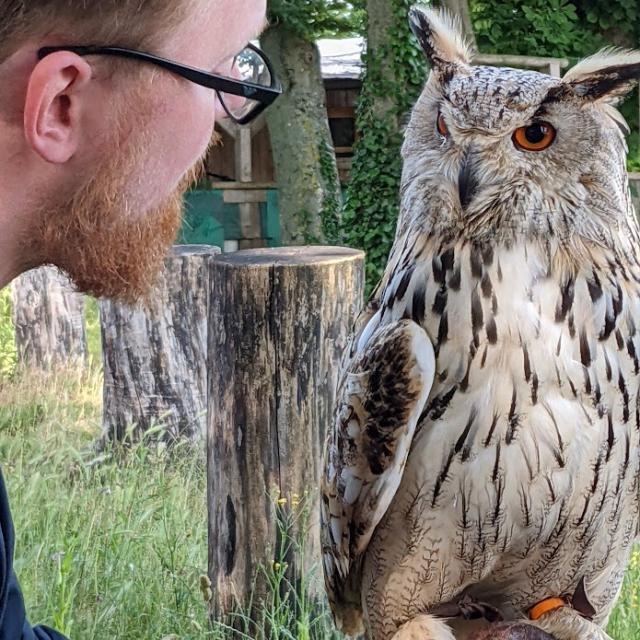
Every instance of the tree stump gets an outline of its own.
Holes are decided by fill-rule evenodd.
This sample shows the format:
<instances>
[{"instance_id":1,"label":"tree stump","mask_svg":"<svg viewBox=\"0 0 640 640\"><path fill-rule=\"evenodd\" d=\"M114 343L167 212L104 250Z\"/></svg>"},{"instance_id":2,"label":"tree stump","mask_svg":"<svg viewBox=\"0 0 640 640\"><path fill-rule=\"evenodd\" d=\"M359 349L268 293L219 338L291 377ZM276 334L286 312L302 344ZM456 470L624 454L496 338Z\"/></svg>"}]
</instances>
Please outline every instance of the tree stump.
<instances>
[{"instance_id":1,"label":"tree stump","mask_svg":"<svg viewBox=\"0 0 640 640\"><path fill-rule=\"evenodd\" d=\"M252 594L255 606L267 592L264 576L256 573L261 565L271 570L275 562L288 564L287 578L296 586L319 561L319 490L320 464L327 425L332 419L339 362L356 316L362 305L364 285L364 253L337 247L304 247L246 251L225 255L213 261L209 343L211 357L208 444L209 568L213 592L211 615L216 618L230 614L236 606L246 607ZM307 535L303 557L294 558L294 546L287 546L287 537L296 538ZM300 508L307 512L310 531L300 530Z\"/></svg>"},{"instance_id":2,"label":"tree stump","mask_svg":"<svg viewBox=\"0 0 640 640\"><path fill-rule=\"evenodd\" d=\"M196 441L206 433L207 391L207 328L209 305L209 273L211 260L220 250L216 247L201 245L174 246L147 306L132 306L109 300L100 302L100 311L104 372L103 439L108 441L139 440L154 427L159 427L154 439L170 442L181 440Z\"/></svg>"},{"instance_id":3,"label":"tree stump","mask_svg":"<svg viewBox=\"0 0 640 640\"><path fill-rule=\"evenodd\" d=\"M76 366L84 363L87 357L87 347L84 316L84 296L75 291L68 277L55 267L42 267L30 271L16 278L12 285L12 301L17 353L19 366L28 369L37 369L48 371L60 366Z\"/></svg>"}]
</instances>

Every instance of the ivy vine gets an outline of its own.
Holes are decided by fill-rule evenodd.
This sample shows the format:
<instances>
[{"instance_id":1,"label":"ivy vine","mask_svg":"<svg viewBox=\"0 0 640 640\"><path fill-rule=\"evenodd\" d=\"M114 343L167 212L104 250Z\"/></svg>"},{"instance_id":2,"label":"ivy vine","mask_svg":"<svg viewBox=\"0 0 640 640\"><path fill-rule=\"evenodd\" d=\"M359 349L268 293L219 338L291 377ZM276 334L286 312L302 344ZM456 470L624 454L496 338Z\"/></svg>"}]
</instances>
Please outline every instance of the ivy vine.
<instances>
[{"instance_id":1,"label":"ivy vine","mask_svg":"<svg viewBox=\"0 0 640 640\"><path fill-rule=\"evenodd\" d=\"M268 0L268 13L270 22L284 22L291 31L300 37L309 41L324 37L341 37L361 31L364 17L364 9L361 5L361 0L353 2L346 0Z\"/></svg>"},{"instance_id":2,"label":"ivy vine","mask_svg":"<svg viewBox=\"0 0 640 640\"><path fill-rule=\"evenodd\" d=\"M388 0L392 13L386 40L376 49L370 46L366 56L366 72L357 113L357 128L361 135L354 148L353 168L346 194L342 220L344 241L347 245L363 249L367 254L366 276L368 291L373 288L381 276L393 241L398 214L401 161L402 127L425 82L427 66L425 59L410 31L407 17L414 0Z\"/></svg>"},{"instance_id":3,"label":"ivy vine","mask_svg":"<svg viewBox=\"0 0 640 640\"><path fill-rule=\"evenodd\" d=\"M320 215L323 237L328 244L341 244L341 216L342 202L337 173L334 150L326 141L320 141L318 146L320 177L323 185L324 195L323 205Z\"/></svg>"},{"instance_id":4,"label":"ivy vine","mask_svg":"<svg viewBox=\"0 0 640 640\"><path fill-rule=\"evenodd\" d=\"M488 53L505 53L521 55L557 57L579 57L603 45L604 41L600 35L592 33L579 16L575 5L567 0L528 0L524 2L508 2L500 3L484 0L477 0L471 4L472 19L478 45L481 51Z\"/></svg>"}]
</instances>

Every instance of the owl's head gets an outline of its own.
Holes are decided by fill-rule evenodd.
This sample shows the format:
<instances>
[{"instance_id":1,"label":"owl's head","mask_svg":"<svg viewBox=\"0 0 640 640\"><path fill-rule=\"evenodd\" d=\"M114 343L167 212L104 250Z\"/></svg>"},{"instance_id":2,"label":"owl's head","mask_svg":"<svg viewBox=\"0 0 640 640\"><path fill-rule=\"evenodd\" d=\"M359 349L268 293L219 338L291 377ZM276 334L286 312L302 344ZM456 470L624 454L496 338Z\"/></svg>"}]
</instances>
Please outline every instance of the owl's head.
<instances>
[{"instance_id":1,"label":"owl's head","mask_svg":"<svg viewBox=\"0 0 640 640\"><path fill-rule=\"evenodd\" d=\"M582 61L561 79L532 71L471 65L471 54L449 14L430 9L414 8L410 15L411 26L432 68L425 88L414 109L405 135L401 227L420 225L423 229L446 235L462 235L473 238L504 236L508 238L521 234L558 238L561 243L577 235L598 242L610 241L614 230L629 223L630 209L625 163L627 126L614 104L630 90L640 71L640 52L606 50Z\"/></svg>"}]
</instances>

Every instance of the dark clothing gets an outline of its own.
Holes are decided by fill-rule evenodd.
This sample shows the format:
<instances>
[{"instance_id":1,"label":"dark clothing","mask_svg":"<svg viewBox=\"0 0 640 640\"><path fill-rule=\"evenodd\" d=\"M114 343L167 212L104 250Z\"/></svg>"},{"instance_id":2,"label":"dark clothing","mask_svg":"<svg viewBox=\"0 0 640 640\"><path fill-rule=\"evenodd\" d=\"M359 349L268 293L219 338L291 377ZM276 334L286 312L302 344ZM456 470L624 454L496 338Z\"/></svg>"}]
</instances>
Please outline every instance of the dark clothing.
<instances>
[{"instance_id":1,"label":"dark clothing","mask_svg":"<svg viewBox=\"0 0 640 640\"><path fill-rule=\"evenodd\" d=\"M15 537L4 480L0 471L0 640L65 640L63 636L53 630L46 627L40 627L32 628L26 619L24 603L17 579L13 571L13 558Z\"/></svg>"}]
</instances>

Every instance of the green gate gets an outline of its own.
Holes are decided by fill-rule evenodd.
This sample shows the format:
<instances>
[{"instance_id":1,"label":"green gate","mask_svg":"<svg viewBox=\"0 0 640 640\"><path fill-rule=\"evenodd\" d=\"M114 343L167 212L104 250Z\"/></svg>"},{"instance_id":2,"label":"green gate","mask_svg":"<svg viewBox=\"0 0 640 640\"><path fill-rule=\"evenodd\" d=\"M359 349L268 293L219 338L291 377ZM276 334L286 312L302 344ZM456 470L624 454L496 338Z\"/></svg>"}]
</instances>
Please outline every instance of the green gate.
<instances>
[{"instance_id":1,"label":"green gate","mask_svg":"<svg viewBox=\"0 0 640 640\"><path fill-rule=\"evenodd\" d=\"M217 246L223 249L225 240L242 240L239 206L238 204L224 202L223 189L213 190L195 190L188 192L185 196L185 209L182 229L179 234L177 244L205 244ZM278 194L276 189L267 189L267 200L258 204L261 216L262 237L268 247L280 246L280 222L278 204Z\"/></svg>"}]
</instances>

